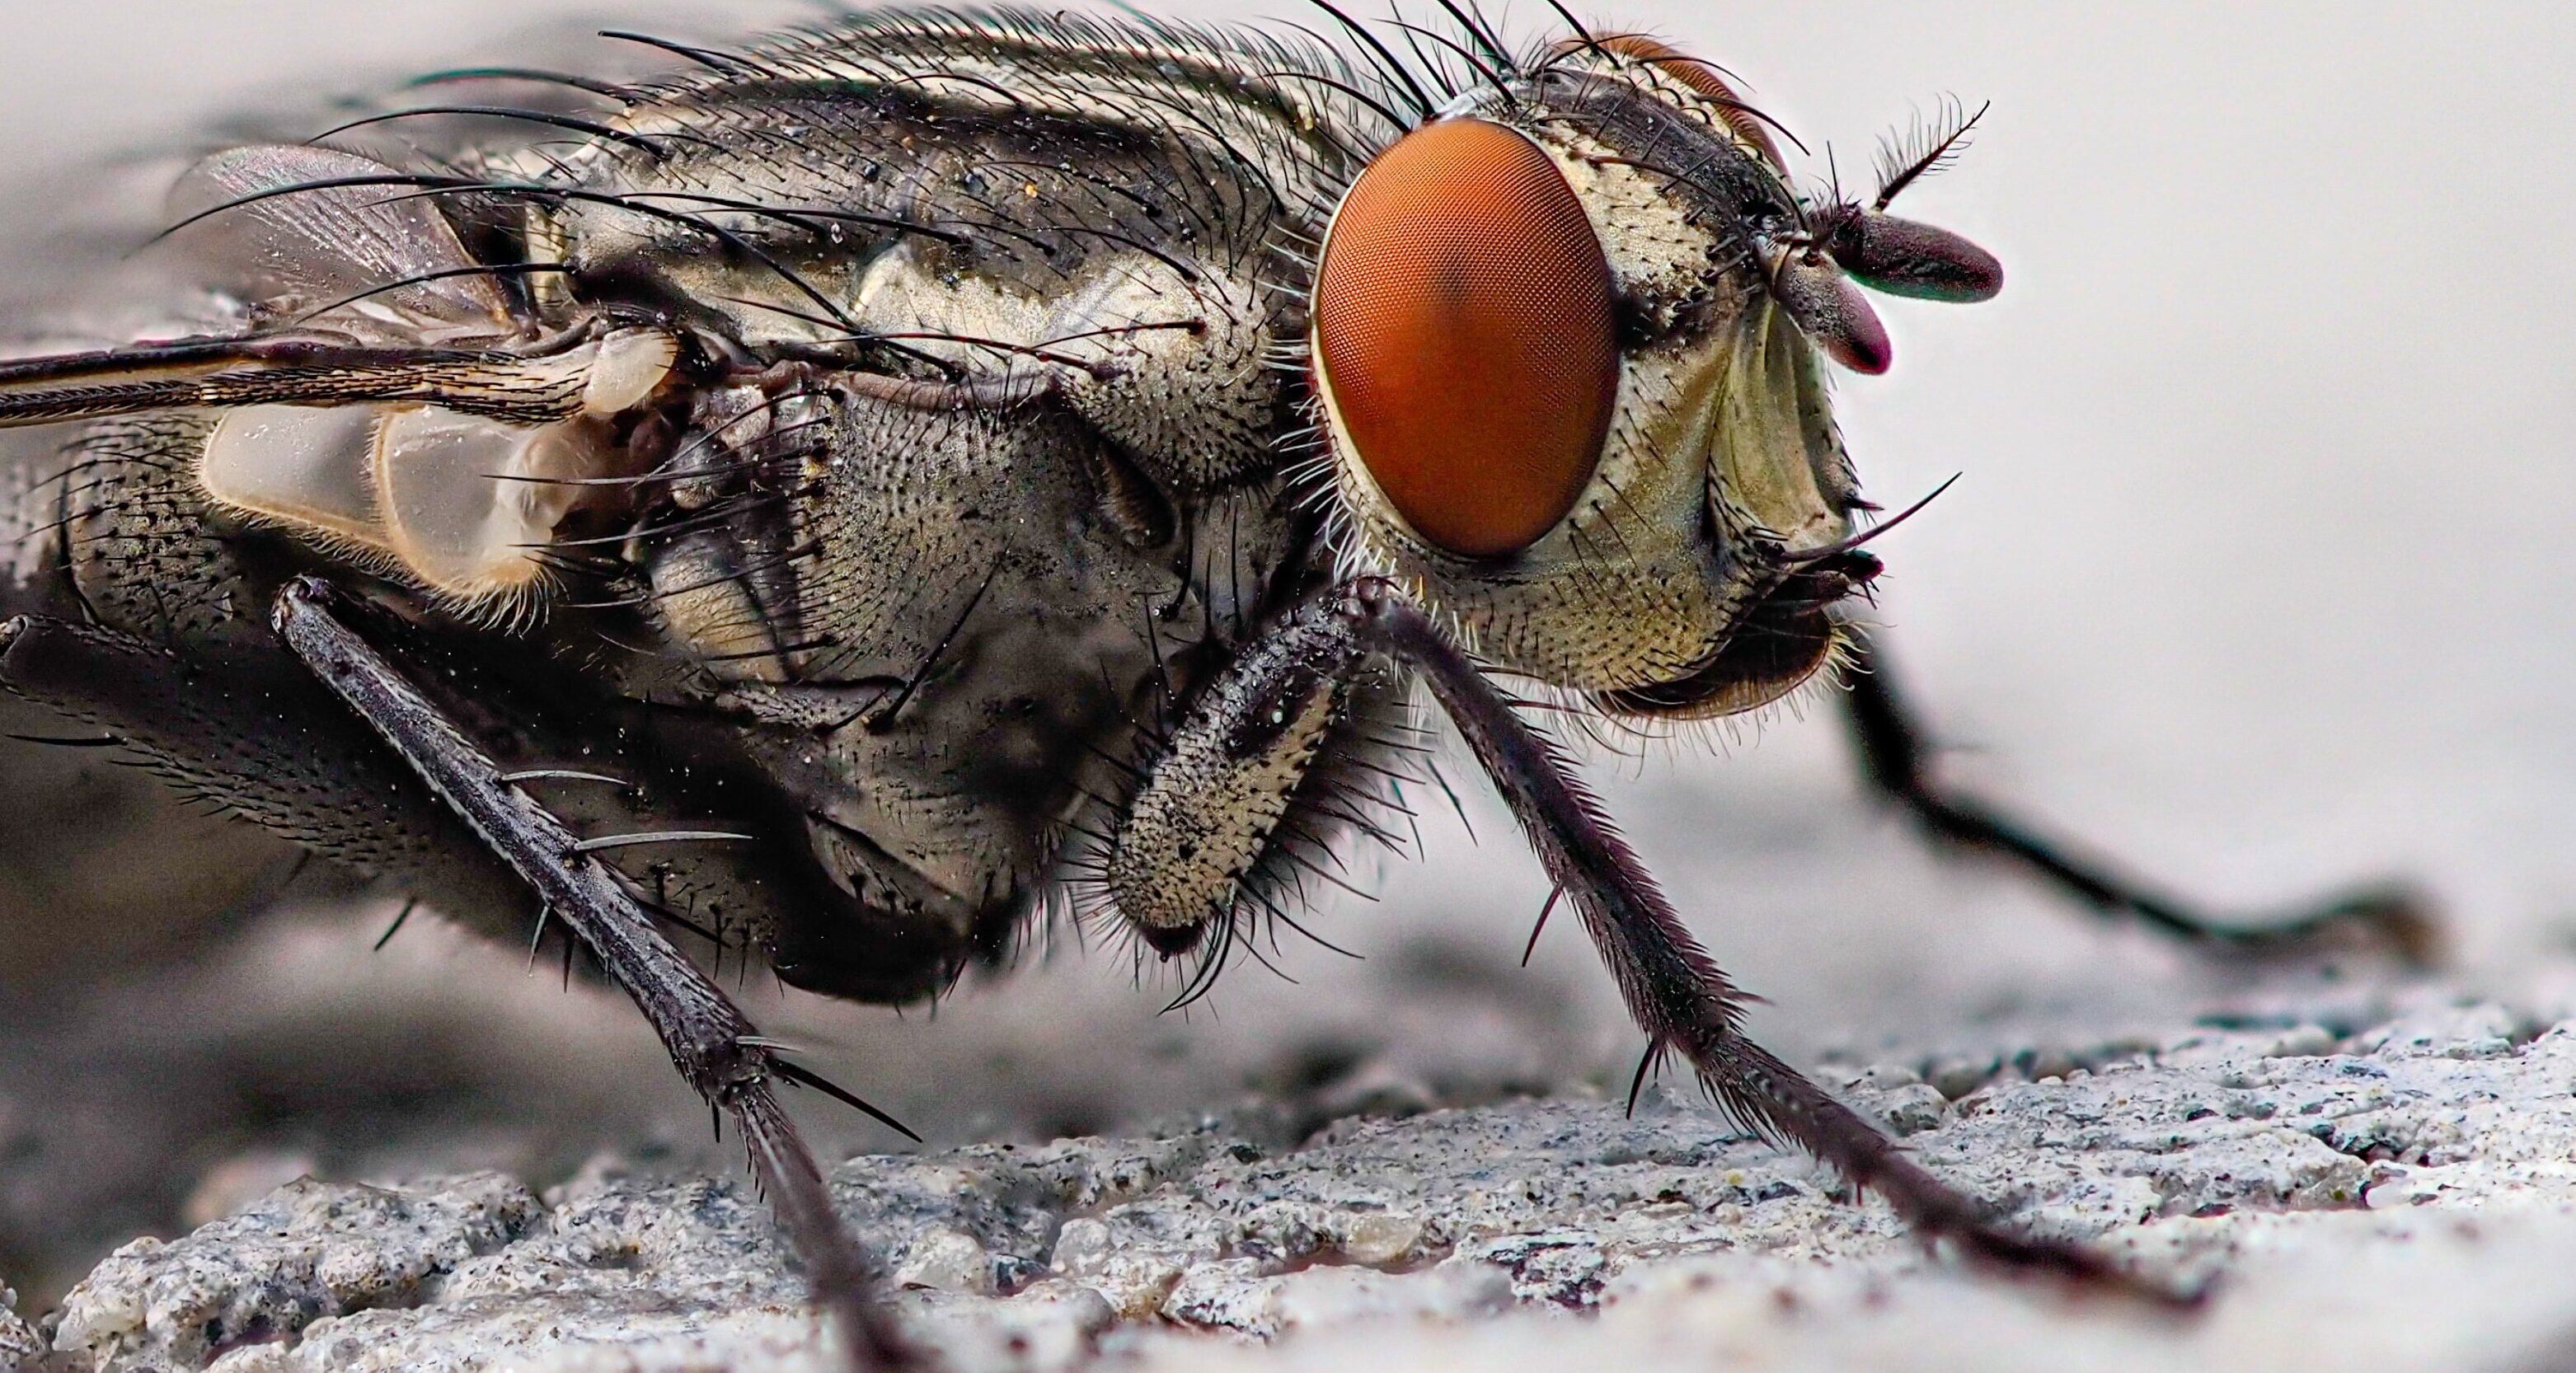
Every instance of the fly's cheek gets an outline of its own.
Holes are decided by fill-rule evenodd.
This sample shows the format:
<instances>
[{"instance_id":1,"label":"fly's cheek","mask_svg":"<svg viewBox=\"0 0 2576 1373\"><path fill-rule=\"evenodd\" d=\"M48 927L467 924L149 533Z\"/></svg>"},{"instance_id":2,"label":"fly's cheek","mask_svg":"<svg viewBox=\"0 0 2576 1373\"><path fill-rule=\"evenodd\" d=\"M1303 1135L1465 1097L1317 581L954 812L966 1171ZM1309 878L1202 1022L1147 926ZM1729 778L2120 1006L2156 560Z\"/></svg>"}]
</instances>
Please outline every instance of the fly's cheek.
<instances>
[{"instance_id":1,"label":"fly's cheek","mask_svg":"<svg viewBox=\"0 0 2576 1373\"><path fill-rule=\"evenodd\" d=\"M1338 209L1326 238L1312 305L1318 388L1349 445L1394 511L1426 541L1462 558L1502 558L1527 548L1563 520L1593 477L1612 415L1619 373L1610 268L1583 206L1550 157L1525 136L1490 122L1460 117L1427 125L1385 150L1358 178Z\"/></svg>"}]
</instances>

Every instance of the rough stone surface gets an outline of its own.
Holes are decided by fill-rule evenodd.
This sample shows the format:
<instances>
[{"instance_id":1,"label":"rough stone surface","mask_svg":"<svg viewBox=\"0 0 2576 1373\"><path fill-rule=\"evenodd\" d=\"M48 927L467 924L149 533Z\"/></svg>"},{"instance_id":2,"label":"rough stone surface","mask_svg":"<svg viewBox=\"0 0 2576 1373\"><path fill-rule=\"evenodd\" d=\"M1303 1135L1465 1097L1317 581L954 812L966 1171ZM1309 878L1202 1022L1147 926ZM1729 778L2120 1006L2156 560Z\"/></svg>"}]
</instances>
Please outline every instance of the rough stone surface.
<instances>
[{"instance_id":1,"label":"rough stone surface","mask_svg":"<svg viewBox=\"0 0 2576 1373\"><path fill-rule=\"evenodd\" d=\"M45 1341L15 1312L16 1294L8 1288L0 1287L0 1368L12 1368L34 1361L45 1352Z\"/></svg>"},{"instance_id":2,"label":"rough stone surface","mask_svg":"<svg viewBox=\"0 0 2576 1373\"><path fill-rule=\"evenodd\" d=\"M2050 1054L2037 1078L2008 1064L1892 1063L1830 1073L1847 1098L1891 1121L1926 1165L2015 1211L2029 1230L2100 1243L2166 1282L2216 1285L2208 1312L2191 1318L2063 1297L1962 1272L1911 1243L1893 1217L1806 1161L1765 1147L1696 1102L1654 1090L1633 1116L1599 1102L1529 1101L1396 1119L1347 1117L1298 1142L1255 1113L1152 1140L1080 1139L851 1160L833 1178L843 1212L875 1246L919 1331L962 1370L1127 1366L1499 1368L1757 1354L1770 1367L2060 1367L2077 1350L2110 1367L2245 1366L2340 1349L2378 1369L2549 1367L2570 1342L2576 1250L2576 1022L2543 1030L2503 1006L2439 1006L2351 1033L2297 1020ZM100 1265L44 1322L52 1371L585 1370L816 1369L829 1358L759 1205L733 1180L649 1180L602 1163L543 1199L492 1173L386 1189L299 1180L177 1241L136 1241ZM33 1332L0 1316L0 1350L25 1361ZM2371 1301L2371 1285L2402 1285L2441 1300Z\"/></svg>"}]
</instances>

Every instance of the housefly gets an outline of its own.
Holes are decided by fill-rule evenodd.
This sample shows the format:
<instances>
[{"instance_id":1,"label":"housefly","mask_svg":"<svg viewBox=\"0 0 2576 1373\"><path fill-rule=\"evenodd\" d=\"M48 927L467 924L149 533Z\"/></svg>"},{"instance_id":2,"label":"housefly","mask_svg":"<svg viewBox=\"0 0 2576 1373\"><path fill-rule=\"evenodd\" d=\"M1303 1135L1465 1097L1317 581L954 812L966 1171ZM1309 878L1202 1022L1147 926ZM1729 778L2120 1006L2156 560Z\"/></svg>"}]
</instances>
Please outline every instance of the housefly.
<instances>
[{"instance_id":1,"label":"housefly","mask_svg":"<svg viewBox=\"0 0 2576 1373\"><path fill-rule=\"evenodd\" d=\"M1873 512L1833 423L1828 377L1891 365L1872 294L1973 303L2003 286L1995 257L1892 206L1964 147L1972 117L1890 150L1868 194L1793 179L1789 135L1714 64L1655 39L1574 22L1526 47L1454 4L1437 25L1361 24L1318 2L1315 25L1241 31L1032 11L879 10L731 51L643 38L667 72L633 83L519 68L444 73L425 99L292 143L219 151L179 179L159 250L186 265L164 329L105 348L0 362L0 423L58 427L11 476L14 553L0 683L181 791L500 938L577 941L645 1013L686 1078L736 1129L815 1290L865 1365L914 1359L773 1090L802 1083L869 1109L762 1038L691 953L760 960L792 985L870 1003L927 999L1065 902L1181 971L1184 1004L1252 950L1338 843L1383 837L1397 787L1430 784L1413 711L1423 698L1452 724L1609 967L1655 1062L1683 1061L1735 1119L1817 1156L1974 1261L2094 1283L2131 1282L2086 1248L2021 1234L1741 1032L1745 1004L1534 718L1542 708L1594 731L1648 730L1753 711L1836 669L1869 776L1940 837L2013 857L2092 904L2194 939L2257 949L2359 932L2420 952L2422 923L2402 898L2368 894L2258 929L2216 922L2075 858L2040 832L1935 784L1908 714L1843 609L1881 574Z\"/></svg>"}]
</instances>

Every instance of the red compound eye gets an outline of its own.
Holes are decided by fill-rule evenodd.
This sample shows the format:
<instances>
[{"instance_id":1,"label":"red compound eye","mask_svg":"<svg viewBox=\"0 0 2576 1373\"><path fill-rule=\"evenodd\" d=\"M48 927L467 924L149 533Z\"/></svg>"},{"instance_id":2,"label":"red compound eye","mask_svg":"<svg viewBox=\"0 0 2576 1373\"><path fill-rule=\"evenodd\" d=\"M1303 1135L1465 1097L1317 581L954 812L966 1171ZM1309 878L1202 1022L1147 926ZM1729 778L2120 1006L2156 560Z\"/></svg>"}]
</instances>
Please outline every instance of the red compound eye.
<instances>
[{"instance_id":1,"label":"red compound eye","mask_svg":"<svg viewBox=\"0 0 2576 1373\"><path fill-rule=\"evenodd\" d=\"M1321 392L1377 486L1417 533L1442 549L1466 557L1500 557L1528 547L1566 516L1597 467L1614 402L1619 369L1609 266L1583 207L1553 161L1526 137L1493 123L1461 117L1428 125L1402 139L1368 165L1344 199L1327 237L1312 302Z\"/></svg>"}]
</instances>

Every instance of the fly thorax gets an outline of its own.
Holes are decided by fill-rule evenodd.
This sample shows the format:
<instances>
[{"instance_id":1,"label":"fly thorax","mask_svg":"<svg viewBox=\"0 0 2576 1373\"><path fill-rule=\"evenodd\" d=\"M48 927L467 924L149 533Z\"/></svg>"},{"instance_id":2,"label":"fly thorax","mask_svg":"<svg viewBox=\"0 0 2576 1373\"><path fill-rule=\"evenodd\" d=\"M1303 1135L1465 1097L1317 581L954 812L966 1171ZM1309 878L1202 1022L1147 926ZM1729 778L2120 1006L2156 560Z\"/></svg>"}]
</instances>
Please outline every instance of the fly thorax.
<instances>
[{"instance_id":1,"label":"fly thorax","mask_svg":"<svg viewBox=\"0 0 2576 1373\"><path fill-rule=\"evenodd\" d=\"M941 251L906 242L878 256L861 278L851 317L863 327L973 377L1024 376L1056 397L1170 488L1192 491L1231 483L1275 465L1274 446L1286 376L1274 366L1276 291L1214 259L1161 252L1093 253L1072 270L1036 286L1019 278L956 268Z\"/></svg>"}]
</instances>

